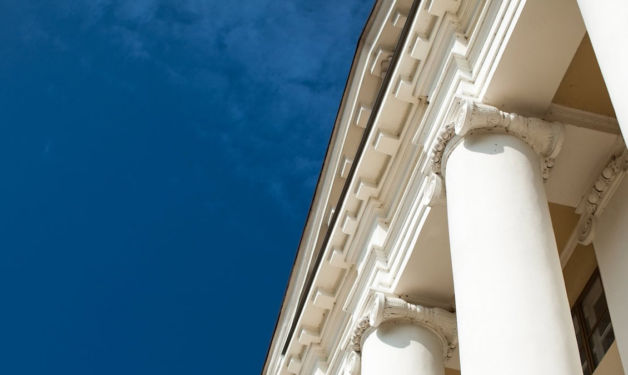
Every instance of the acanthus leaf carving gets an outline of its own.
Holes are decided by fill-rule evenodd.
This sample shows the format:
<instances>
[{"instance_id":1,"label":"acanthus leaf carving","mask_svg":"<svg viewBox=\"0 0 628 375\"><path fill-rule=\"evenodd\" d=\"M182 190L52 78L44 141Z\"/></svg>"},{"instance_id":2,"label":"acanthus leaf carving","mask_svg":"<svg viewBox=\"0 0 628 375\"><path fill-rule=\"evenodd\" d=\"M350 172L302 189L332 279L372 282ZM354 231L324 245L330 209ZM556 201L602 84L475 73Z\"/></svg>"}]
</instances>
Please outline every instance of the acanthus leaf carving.
<instances>
[{"instance_id":1,"label":"acanthus leaf carving","mask_svg":"<svg viewBox=\"0 0 628 375\"><path fill-rule=\"evenodd\" d=\"M388 321L406 320L416 324L421 325L429 329L436 334L441 341L443 347L444 361L446 362L451 358L453 350L457 347L457 326L455 314L443 309L426 307L409 303L401 299L397 298L386 297L383 293L376 293L373 304L367 316L363 317L356 323L351 340L353 351L357 353L361 353L361 347L363 339L376 328Z\"/></svg>"},{"instance_id":2,"label":"acanthus leaf carving","mask_svg":"<svg viewBox=\"0 0 628 375\"><path fill-rule=\"evenodd\" d=\"M554 166L554 160L561 148L564 138L564 125L556 122L549 122L535 118L529 118L516 114L504 112L491 106L475 102L469 99L463 99L455 121L447 124L442 128L435 140L432 149L432 172L442 175L442 167L448 143L455 137L462 137L479 132L501 132L514 135L525 141L539 155L541 172L544 180L548 179Z\"/></svg>"}]
</instances>

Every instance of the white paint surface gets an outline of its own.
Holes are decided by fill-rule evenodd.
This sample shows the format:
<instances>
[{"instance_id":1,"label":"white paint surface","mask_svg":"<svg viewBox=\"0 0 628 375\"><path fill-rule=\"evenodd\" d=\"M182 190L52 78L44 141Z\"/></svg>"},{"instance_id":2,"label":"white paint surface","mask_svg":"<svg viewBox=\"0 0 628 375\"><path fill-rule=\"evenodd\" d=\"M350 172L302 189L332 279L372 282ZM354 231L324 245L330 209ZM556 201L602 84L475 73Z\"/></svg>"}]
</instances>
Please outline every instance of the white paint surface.
<instances>
[{"instance_id":1,"label":"white paint surface","mask_svg":"<svg viewBox=\"0 0 628 375\"><path fill-rule=\"evenodd\" d=\"M528 0L523 2L507 41L497 58L499 62L495 66L488 83L481 94L482 102L506 111L529 115L541 116L546 112L577 49L585 33L584 23L574 0Z\"/></svg>"},{"instance_id":2,"label":"white paint surface","mask_svg":"<svg viewBox=\"0 0 628 375\"><path fill-rule=\"evenodd\" d=\"M593 242L610 312L618 347L623 363L628 363L628 247L628 179L624 178L613 195L609 203L605 208L598 220L596 233Z\"/></svg>"},{"instance_id":3,"label":"white paint surface","mask_svg":"<svg viewBox=\"0 0 628 375\"><path fill-rule=\"evenodd\" d=\"M534 151L521 139L507 134L486 133L469 136L453 149L446 166L446 177L451 248L457 311L461 367L465 375L494 375L506 372L511 375L573 375L582 374L575 336L538 159Z\"/></svg>"},{"instance_id":4,"label":"white paint surface","mask_svg":"<svg viewBox=\"0 0 628 375\"><path fill-rule=\"evenodd\" d=\"M628 57L628 51L626 47L628 40L628 30L625 25L628 17L628 0L577 0L603 76L608 90L623 134L628 134L628 71L624 65Z\"/></svg>"},{"instance_id":5,"label":"white paint surface","mask_svg":"<svg viewBox=\"0 0 628 375\"><path fill-rule=\"evenodd\" d=\"M389 322L380 326L365 338L362 348L362 361L361 370L363 375L444 375L444 362L442 345L435 333L424 327L407 322Z\"/></svg>"}]
</instances>

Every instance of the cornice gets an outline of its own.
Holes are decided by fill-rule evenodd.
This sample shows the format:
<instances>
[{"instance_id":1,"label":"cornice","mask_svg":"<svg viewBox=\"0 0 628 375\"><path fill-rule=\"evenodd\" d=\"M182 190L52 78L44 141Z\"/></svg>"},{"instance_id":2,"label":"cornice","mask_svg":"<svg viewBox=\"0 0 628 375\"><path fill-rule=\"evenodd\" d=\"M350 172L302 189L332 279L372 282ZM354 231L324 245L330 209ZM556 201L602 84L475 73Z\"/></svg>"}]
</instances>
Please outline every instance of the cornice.
<instances>
[{"instance_id":1,"label":"cornice","mask_svg":"<svg viewBox=\"0 0 628 375\"><path fill-rule=\"evenodd\" d=\"M445 364L451 357L453 351L457 346L457 327L455 314L440 308L431 308L409 303L402 299L387 297L382 293L376 293L369 314L358 321L355 325L351 341L353 351L345 364L343 375L357 375L360 367L354 365L362 350L362 344L365 338L378 327L387 322L394 321L407 321L427 328L436 334L442 343L444 360Z\"/></svg>"},{"instance_id":2,"label":"cornice","mask_svg":"<svg viewBox=\"0 0 628 375\"><path fill-rule=\"evenodd\" d=\"M374 74L367 69L358 74L351 72L359 80L376 78L382 85L361 84L358 95L354 99L354 105L365 105L363 110L357 111L346 108L342 116L349 116L350 134L356 140L356 134L361 134L356 151L344 140L342 157L337 164L338 186L343 186L335 204L334 213L328 221L328 229L317 243L319 251L312 263L307 281L302 288L295 314L289 323L290 329L285 339L279 366L275 372L282 375L311 372L317 363L324 363L335 358L333 350L338 334L330 328L338 322L341 313L335 302L339 298L343 301L350 288L343 287L347 274L354 272L350 249L355 247L354 242L362 241L362 233L370 229L362 226L364 212L370 212L372 205L377 205L376 199L382 188L381 181L385 179L393 161L397 158L398 148L402 145L404 120L398 123L388 122L384 124L376 123L374 114L389 100L393 84L393 73L397 70L405 48L394 48L398 51L387 66L387 73L382 81L381 74ZM392 0L384 2L376 17L381 21L377 37L364 48L369 51L367 67L372 67L371 62L379 56L369 54L380 47L395 44L406 45L420 2ZM318 327L302 340L300 332L307 327ZM326 292L326 298L318 298L321 288ZM402 25L401 20L405 17L412 22ZM363 163L366 158L370 163ZM292 361L296 366L290 367ZM361 112L360 116L352 115Z\"/></svg>"},{"instance_id":3,"label":"cornice","mask_svg":"<svg viewBox=\"0 0 628 375\"><path fill-rule=\"evenodd\" d=\"M431 151L432 171L437 174L443 174L443 164L446 160L448 151L452 149L449 145L454 141L459 142L465 137L472 134L494 132L511 134L525 141L539 156L541 164L543 179L547 181L554 165L554 160L559 152L564 140L564 125L556 122L549 122L536 118L529 118L517 114L504 112L494 107L476 102L465 97L462 101L455 120L447 123L442 127L435 140Z\"/></svg>"}]
</instances>

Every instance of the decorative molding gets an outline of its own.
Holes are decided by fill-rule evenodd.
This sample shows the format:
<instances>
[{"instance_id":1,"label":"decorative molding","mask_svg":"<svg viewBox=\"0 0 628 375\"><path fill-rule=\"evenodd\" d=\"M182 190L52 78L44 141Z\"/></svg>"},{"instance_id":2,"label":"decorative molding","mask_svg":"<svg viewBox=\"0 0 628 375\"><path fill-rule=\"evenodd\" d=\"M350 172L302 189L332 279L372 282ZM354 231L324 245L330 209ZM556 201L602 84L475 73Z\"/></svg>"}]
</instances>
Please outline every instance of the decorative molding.
<instances>
[{"instance_id":1,"label":"decorative molding","mask_svg":"<svg viewBox=\"0 0 628 375\"><path fill-rule=\"evenodd\" d=\"M441 17L447 12L452 13L456 13L461 3L461 0L433 0L429 6L428 11L431 14Z\"/></svg>"},{"instance_id":2,"label":"decorative molding","mask_svg":"<svg viewBox=\"0 0 628 375\"><path fill-rule=\"evenodd\" d=\"M432 172L435 174L441 174L442 161L444 152L446 147L448 143L455 135L455 122L451 122L444 126L440 131L436 138L434 148L433 146L431 154L432 168Z\"/></svg>"},{"instance_id":3,"label":"decorative molding","mask_svg":"<svg viewBox=\"0 0 628 375\"><path fill-rule=\"evenodd\" d=\"M545 121L555 121L580 127L613 134L621 134L620 128L616 118L601 115L576 109L552 103L544 117Z\"/></svg>"},{"instance_id":4,"label":"decorative molding","mask_svg":"<svg viewBox=\"0 0 628 375\"><path fill-rule=\"evenodd\" d=\"M586 245L591 243L595 234L596 224L597 218L601 213L603 209L608 202L618 184L628 168L628 151L624 151L621 155L612 157L600 174L590 190L584 202L584 207L580 207L579 210L582 215L577 226L577 238L579 243Z\"/></svg>"},{"instance_id":5,"label":"decorative molding","mask_svg":"<svg viewBox=\"0 0 628 375\"><path fill-rule=\"evenodd\" d=\"M350 235L354 234L357 228L358 224L358 220L355 215L352 214L347 211L345 217L345 218L342 224L342 230L344 234Z\"/></svg>"},{"instance_id":6,"label":"decorative molding","mask_svg":"<svg viewBox=\"0 0 628 375\"><path fill-rule=\"evenodd\" d=\"M397 10L394 15L392 21L394 27L399 28L403 28L407 19L407 13L402 12L398 10Z\"/></svg>"},{"instance_id":7,"label":"decorative molding","mask_svg":"<svg viewBox=\"0 0 628 375\"><path fill-rule=\"evenodd\" d=\"M339 248L333 248L329 260L331 266L338 268L345 269L349 269L351 266L351 264L346 262L346 256L343 250Z\"/></svg>"},{"instance_id":8,"label":"decorative molding","mask_svg":"<svg viewBox=\"0 0 628 375\"><path fill-rule=\"evenodd\" d=\"M294 357L291 356L288 362L287 368L288 372L292 373L293 374L298 374L301 369L302 365L301 359Z\"/></svg>"},{"instance_id":9,"label":"decorative molding","mask_svg":"<svg viewBox=\"0 0 628 375\"><path fill-rule=\"evenodd\" d=\"M398 149L401 142L399 136L380 130L379 130L375 139L373 143L375 150L384 154L392 156L396 154Z\"/></svg>"},{"instance_id":10,"label":"decorative molding","mask_svg":"<svg viewBox=\"0 0 628 375\"><path fill-rule=\"evenodd\" d=\"M355 125L362 128L366 128L367 123L370 116L372 112L372 106L371 106L361 103L358 108L356 113L355 120Z\"/></svg>"},{"instance_id":11,"label":"decorative molding","mask_svg":"<svg viewBox=\"0 0 628 375\"><path fill-rule=\"evenodd\" d=\"M413 104L418 102L420 100L414 96L414 87L411 77L406 77L400 76L394 90L394 94L395 98L399 100L404 102Z\"/></svg>"},{"instance_id":12,"label":"decorative molding","mask_svg":"<svg viewBox=\"0 0 628 375\"><path fill-rule=\"evenodd\" d=\"M432 45L433 41L428 38L417 35L412 47L410 54L412 58L418 60L425 61L430 50Z\"/></svg>"},{"instance_id":13,"label":"decorative molding","mask_svg":"<svg viewBox=\"0 0 628 375\"><path fill-rule=\"evenodd\" d=\"M342 375L359 375L361 368L361 360L360 356L357 352L353 351L347 355L342 370Z\"/></svg>"},{"instance_id":14,"label":"decorative molding","mask_svg":"<svg viewBox=\"0 0 628 375\"><path fill-rule=\"evenodd\" d=\"M445 151L448 144L455 136L463 137L480 132L501 132L514 135L525 141L539 155L543 178L547 181L554 165L554 159L559 152L564 140L564 125L556 122L552 123L536 118L529 118L516 114L503 112L494 107L478 103L468 99L463 99L456 120L444 126L436 138L432 151L433 172L441 174Z\"/></svg>"},{"instance_id":15,"label":"decorative molding","mask_svg":"<svg viewBox=\"0 0 628 375\"><path fill-rule=\"evenodd\" d=\"M386 297L383 293L375 293L374 302L368 315L360 319L355 326L351 340L352 345L354 352L360 353L363 339L376 328L389 321L394 321L405 320L426 327L436 334L441 341L443 348L444 362L446 362L451 358L453 351L457 346L457 326L455 314L440 308L430 308L408 303L402 299Z\"/></svg>"},{"instance_id":16,"label":"decorative molding","mask_svg":"<svg viewBox=\"0 0 628 375\"><path fill-rule=\"evenodd\" d=\"M362 338L365 332L370 328L371 329L369 315L361 318L356 324L354 328L353 333L351 337L351 343L354 351L360 354L361 350L361 344Z\"/></svg>"},{"instance_id":17,"label":"decorative molding","mask_svg":"<svg viewBox=\"0 0 628 375\"><path fill-rule=\"evenodd\" d=\"M425 191L423 195L423 204L432 207L436 205L444 205L446 202L445 185L440 175L433 173L428 177L426 185Z\"/></svg>"},{"instance_id":18,"label":"decorative molding","mask_svg":"<svg viewBox=\"0 0 628 375\"><path fill-rule=\"evenodd\" d=\"M357 199L362 200L367 200L371 197L377 195L377 188L378 190L377 182L372 180L368 179L361 178L356 189L355 194Z\"/></svg>"},{"instance_id":19,"label":"decorative molding","mask_svg":"<svg viewBox=\"0 0 628 375\"><path fill-rule=\"evenodd\" d=\"M346 179L348 176L353 163L353 159L345 156L343 159L342 163L341 172L341 178Z\"/></svg>"},{"instance_id":20,"label":"decorative molding","mask_svg":"<svg viewBox=\"0 0 628 375\"><path fill-rule=\"evenodd\" d=\"M319 343L320 341L320 333L318 329L312 328L302 328L300 333L298 337L298 340L300 344L307 346L311 345L313 343Z\"/></svg>"},{"instance_id":21,"label":"decorative molding","mask_svg":"<svg viewBox=\"0 0 628 375\"><path fill-rule=\"evenodd\" d=\"M374 75L379 77L384 78L387 72L394 53L394 48L389 46L380 46L375 54L373 61L371 64L370 73Z\"/></svg>"},{"instance_id":22,"label":"decorative molding","mask_svg":"<svg viewBox=\"0 0 628 375\"><path fill-rule=\"evenodd\" d=\"M314 296L313 302L314 306L328 310L331 310L335 304L336 298L335 294L329 291L318 288Z\"/></svg>"}]
</instances>

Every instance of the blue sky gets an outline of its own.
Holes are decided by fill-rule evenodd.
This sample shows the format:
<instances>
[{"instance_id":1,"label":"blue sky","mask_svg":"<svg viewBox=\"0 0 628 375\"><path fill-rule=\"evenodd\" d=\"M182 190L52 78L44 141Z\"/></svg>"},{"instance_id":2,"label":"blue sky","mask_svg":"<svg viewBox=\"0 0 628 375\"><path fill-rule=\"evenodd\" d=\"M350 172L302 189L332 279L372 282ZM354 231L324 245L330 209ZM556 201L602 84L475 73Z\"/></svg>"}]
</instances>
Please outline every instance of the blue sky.
<instances>
[{"instance_id":1,"label":"blue sky","mask_svg":"<svg viewBox=\"0 0 628 375\"><path fill-rule=\"evenodd\" d=\"M261 369L358 38L374 0L255 0L233 1L203 0L57 0L53 1L5 0L0 2L0 365L1 374L180 374L256 374Z\"/></svg>"}]
</instances>

